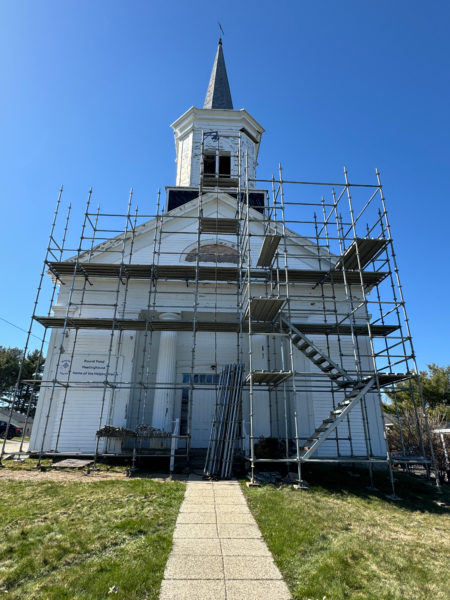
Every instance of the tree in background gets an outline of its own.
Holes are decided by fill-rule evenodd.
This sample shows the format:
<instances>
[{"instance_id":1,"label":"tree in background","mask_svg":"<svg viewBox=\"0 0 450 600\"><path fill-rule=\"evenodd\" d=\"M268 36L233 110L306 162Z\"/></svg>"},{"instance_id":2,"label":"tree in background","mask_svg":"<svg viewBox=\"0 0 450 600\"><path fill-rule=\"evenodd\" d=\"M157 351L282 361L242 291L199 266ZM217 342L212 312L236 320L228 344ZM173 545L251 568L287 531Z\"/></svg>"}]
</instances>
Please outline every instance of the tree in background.
<instances>
[{"instance_id":1,"label":"tree in background","mask_svg":"<svg viewBox=\"0 0 450 600\"><path fill-rule=\"evenodd\" d=\"M0 345L0 400L9 393L10 389L13 388L16 383L18 375L20 362L22 355L22 351L18 348L6 348Z\"/></svg>"},{"instance_id":2,"label":"tree in background","mask_svg":"<svg viewBox=\"0 0 450 600\"><path fill-rule=\"evenodd\" d=\"M419 376L425 406L428 412L436 410L450 421L450 366L442 367L435 364L430 364L427 371L420 371ZM413 380L412 385L412 389L403 389L400 385L395 391L395 396L399 411L401 411L413 406L412 395L420 405L420 397L417 382ZM388 393L391 402L385 404L385 411L391 414L395 414L394 393Z\"/></svg>"},{"instance_id":3,"label":"tree in background","mask_svg":"<svg viewBox=\"0 0 450 600\"><path fill-rule=\"evenodd\" d=\"M21 350L17 348L6 348L0 345L0 405L9 407L14 403L13 409L26 414L30 406L29 415L34 417L40 386L39 382L42 378L42 373L45 360L40 355L38 350L28 353L24 360L22 368L21 379L18 386L15 400L14 394L23 354ZM33 382L28 380L38 380Z\"/></svg>"},{"instance_id":4,"label":"tree in background","mask_svg":"<svg viewBox=\"0 0 450 600\"><path fill-rule=\"evenodd\" d=\"M429 446L430 448L429 430L436 460L440 473L443 479L448 468L443 447L439 434L433 431L444 428L450 420L450 366L442 367L435 364L430 364L427 371L419 372L419 378L428 421L428 429L422 408L419 387L414 379L407 390L400 384L387 393L388 401L384 403L384 409L386 413L397 416L392 427L387 430L387 438L391 453L412 456L422 454L422 444L426 455L430 457Z\"/></svg>"}]
</instances>

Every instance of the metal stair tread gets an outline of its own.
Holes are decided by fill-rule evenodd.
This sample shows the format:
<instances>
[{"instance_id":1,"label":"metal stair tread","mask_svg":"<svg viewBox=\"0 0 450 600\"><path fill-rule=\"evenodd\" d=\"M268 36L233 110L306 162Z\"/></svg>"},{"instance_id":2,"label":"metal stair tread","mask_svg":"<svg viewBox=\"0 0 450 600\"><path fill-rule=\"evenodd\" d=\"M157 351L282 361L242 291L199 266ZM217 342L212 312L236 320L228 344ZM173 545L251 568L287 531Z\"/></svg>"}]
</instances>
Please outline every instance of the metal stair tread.
<instances>
[{"instance_id":1,"label":"metal stair tread","mask_svg":"<svg viewBox=\"0 0 450 600\"><path fill-rule=\"evenodd\" d=\"M316 365L323 364L321 363L327 362L327 359L325 357L321 357L320 359L314 361Z\"/></svg>"}]
</instances>

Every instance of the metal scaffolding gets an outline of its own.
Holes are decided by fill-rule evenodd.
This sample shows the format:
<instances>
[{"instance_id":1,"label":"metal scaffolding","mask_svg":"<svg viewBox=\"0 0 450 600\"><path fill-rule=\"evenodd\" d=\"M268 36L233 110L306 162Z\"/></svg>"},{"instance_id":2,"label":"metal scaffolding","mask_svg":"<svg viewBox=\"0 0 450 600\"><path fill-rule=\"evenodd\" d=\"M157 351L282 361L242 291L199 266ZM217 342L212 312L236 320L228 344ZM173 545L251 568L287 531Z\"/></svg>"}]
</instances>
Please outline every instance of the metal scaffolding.
<instances>
[{"instance_id":1,"label":"metal scaffolding","mask_svg":"<svg viewBox=\"0 0 450 600\"><path fill-rule=\"evenodd\" d=\"M26 382L45 393L45 406L34 425L42 432L37 457L73 454L60 448L69 395L75 392L99 401L94 456L190 456L194 396L207 391L215 406L206 471L229 476L234 450L249 461L252 481L258 464L279 462L294 465L302 483L302 465L307 462L361 463L368 466L371 477L373 464L386 463L392 476L392 463L416 463L434 469L434 458L426 418L411 335L380 175L370 184L354 184L345 169L343 181L333 183L284 180L281 165L276 178L250 179L238 134L236 139L238 178L205 173L202 159L199 188L190 190L192 199L171 210L162 210L158 192L155 214L140 214L130 193L125 214L114 214L91 208L93 193L89 191L79 241L72 245L70 205L64 216L60 189L24 352L29 350L30 338L37 327L43 327L41 357L49 331L52 356L43 376ZM384 402L388 397L401 421L396 396L405 389L411 394L420 444L413 456L403 444L400 452L375 449L373 419L382 420ZM155 364L160 336L170 330L190 337L189 367L173 381L157 381ZM109 336L101 379L73 376L75 357L85 346L88 332ZM152 429L151 408L157 389L171 390L178 411L169 441ZM277 440L282 455L261 456L258 447L261 438L256 428L263 402L268 408L270 437ZM239 390L229 368L220 360L223 335L235 349L232 363L244 370ZM206 333L213 342L212 373L202 375L199 354ZM235 203L235 215L224 217L219 208L224 194ZM118 433L117 406L124 404L128 421L122 435ZM145 263L138 239L145 234L151 242ZM201 152L205 157L205 138L223 142L219 133L204 131ZM166 240L171 236L184 236L183 253ZM230 248L229 259L214 254L214 245ZM11 405L11 416L22 379L21 369ZM256 191L265 198L263 207L252 202ZM225 456L222 469L217 468L218 453ZM229 424L224 421L228 408L233 413ZM1 459L6 455L6 438L2 444ZM108 438L106 427L117 428ZM201 254L207 242L210 255ZM26 453L22 441L18 456ZM313 418L308 413L320 406Z\"/></svg>"}]
</instances>

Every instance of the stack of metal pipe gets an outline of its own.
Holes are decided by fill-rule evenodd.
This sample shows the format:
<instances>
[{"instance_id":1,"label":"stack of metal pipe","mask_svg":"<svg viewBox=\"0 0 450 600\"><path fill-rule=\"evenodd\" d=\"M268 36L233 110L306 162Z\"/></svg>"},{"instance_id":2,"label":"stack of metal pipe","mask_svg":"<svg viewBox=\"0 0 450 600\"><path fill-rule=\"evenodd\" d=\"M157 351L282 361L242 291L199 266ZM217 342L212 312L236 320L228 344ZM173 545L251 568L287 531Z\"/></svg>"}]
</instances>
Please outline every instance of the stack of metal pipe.
<instances>
[{"instance_id":1,"label":"stack of metal pipe","mask_svg":"<svg viewBox=\"0 0 450 600\"><path fill-rule=\"evenodd\" d=\"M204 472L207 477L226 479L231 477L236 439L241 412L242 387L244 371L244 364L231 364L225 366L220 376L217 394L217 399L215 417L211 429L210 439L205 462Z\"/></svg>"}]
</instances>

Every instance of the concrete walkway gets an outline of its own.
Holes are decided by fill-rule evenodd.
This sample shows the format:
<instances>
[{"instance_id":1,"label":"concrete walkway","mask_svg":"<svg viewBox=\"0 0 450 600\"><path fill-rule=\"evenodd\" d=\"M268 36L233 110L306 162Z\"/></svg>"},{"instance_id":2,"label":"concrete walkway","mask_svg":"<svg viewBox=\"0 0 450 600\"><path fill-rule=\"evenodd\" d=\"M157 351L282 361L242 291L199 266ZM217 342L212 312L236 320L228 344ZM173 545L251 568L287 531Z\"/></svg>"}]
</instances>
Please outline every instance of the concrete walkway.
<instances>
[{"instance_id":1,"label":"concrete walkway","mask_svg":"<svg viewBox=\"0 0 450 600\"><path fill-rule=\"evenodd\" d=\"M10 454L14 453L19 452L20 448L21 442L20 440L7 440L5 446L5 454ZM28 450L29 442L25 440L23 444L22 450L25 454ZM3 438L0 438L0 451L2 447L4 440Z\"/></svg>"},{"instance_id":2,"label":"concrete walkway","mask_svg":"<svg viewBox=\"0 0 450 600\"><path fill-rule=\"evenodd\" d=\"M232 481L215 482L189 481L174 532L172 551L167 562L159 600L289 600L291 596L250 512L238 482Z\"/></svg>"}]
</instances>

